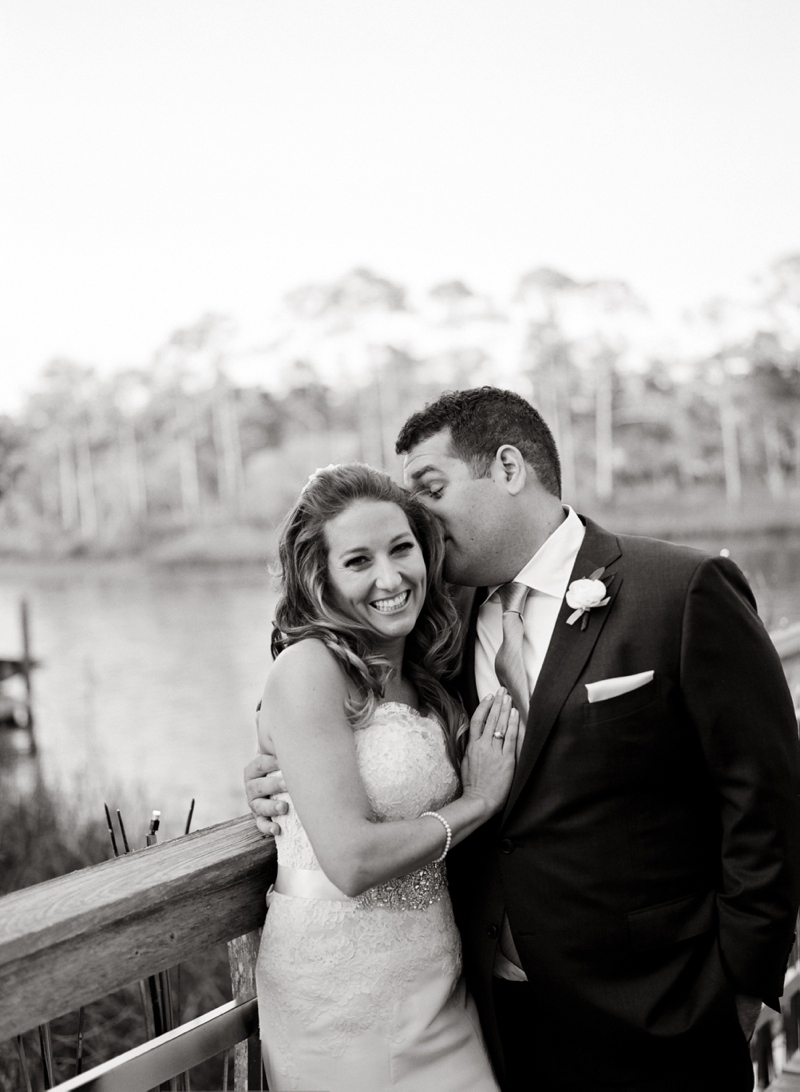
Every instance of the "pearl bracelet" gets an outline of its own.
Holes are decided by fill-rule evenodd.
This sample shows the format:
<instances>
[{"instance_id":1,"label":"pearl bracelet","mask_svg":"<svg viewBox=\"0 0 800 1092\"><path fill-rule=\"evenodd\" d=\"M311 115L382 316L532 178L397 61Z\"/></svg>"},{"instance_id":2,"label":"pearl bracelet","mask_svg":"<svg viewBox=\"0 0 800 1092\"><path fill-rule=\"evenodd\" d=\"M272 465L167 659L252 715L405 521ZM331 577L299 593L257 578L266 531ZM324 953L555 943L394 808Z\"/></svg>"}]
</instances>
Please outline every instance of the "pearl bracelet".
<instances>
[{"instance_id":1,"label":"pearl bracelet","mask_svg":"<svg viewBox=\"0 0 800 1092\"><path fill-rule=\"evenodd\" d=\"M452 830L450 825L446 819L438 813L433 811L426 811L419 817L429 816L433 817L443 824L446 832L446 839L444 849L441 854L433 863L439 863L444 860L450 848L452 837Z\"/></svg>"}]
</instances>

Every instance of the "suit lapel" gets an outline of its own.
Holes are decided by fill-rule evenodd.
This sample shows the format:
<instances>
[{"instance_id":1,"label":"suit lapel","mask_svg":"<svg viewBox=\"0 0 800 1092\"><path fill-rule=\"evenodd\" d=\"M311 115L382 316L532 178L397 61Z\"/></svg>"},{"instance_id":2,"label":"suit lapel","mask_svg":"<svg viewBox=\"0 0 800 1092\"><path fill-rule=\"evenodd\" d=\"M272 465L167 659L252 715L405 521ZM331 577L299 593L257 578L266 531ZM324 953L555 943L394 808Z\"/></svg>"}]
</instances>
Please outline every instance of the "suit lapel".
<instances>
[{"instance_id":1,"label":"suit lapel","mask_svg":"<svg viewBox=\"0 0 800 1092\"><path fill-rule=\"evenodd\" d=\"M478 612L486 593L486 588L477 588L474 592L466 623L466 635L464 639L461 668L458 684L459 691L468 716L471 717L479 702L474 669L475 646Z\"/></svg>"},{"instance_id":2,"label":"suit lapel","mask_svg":"<svg viewBox=\"0 0 800 1092\"><path fill-rule=\"evenodd\" d=\"M525 736L514 779L504 813L507 817L532 771L563 706L587 661L611 610L622 581L621 573L616 572L609 586L609 603L604 607L590 610L586 628L582 630L580 621L567 626L567 619L573 610L563 601L535 689L532 694ZM593 571L602 567L608 569L621 553L617 538L586 518L586 533L569 581L590 576Z\"/></svg>"}]
</instances>

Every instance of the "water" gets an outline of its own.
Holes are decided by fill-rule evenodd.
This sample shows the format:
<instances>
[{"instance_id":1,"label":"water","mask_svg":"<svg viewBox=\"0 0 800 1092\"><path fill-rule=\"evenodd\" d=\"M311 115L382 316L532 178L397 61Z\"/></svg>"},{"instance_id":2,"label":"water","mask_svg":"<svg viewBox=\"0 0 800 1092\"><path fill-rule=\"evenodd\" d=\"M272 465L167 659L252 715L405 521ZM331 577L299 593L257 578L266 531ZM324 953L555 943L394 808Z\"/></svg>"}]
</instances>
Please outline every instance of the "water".
<instances>
[{"instance_id":1,"label":"water","mask_svg":"<svg viewBox=\"0 0 800 1092\"><path fill-rule=\"evenodd\" d=\"M101 814L103 799L139 809L139 818L154 808L162 810L166 835L181 833L192 797L196 798L193 829L245 813L241 769L256 751L254 712L270 662L269 645L274 594L268 574L261 568L158 570L132 563L74 563L51 565L0 565L0 655L20 654L19 601L24 596L30 603L33 654L44 663L34 675L34 700L41 760L46 779ZM739 547L724 543L752 581L763 617L770 627L800 620L800 543L767 543ZM723 544L709 542L704 545L718 551Z\"/></svg>"},{"instance_id":2,"label":"water","mask_svg":"<svg viewBox=\"0 0 800 1092\"><path fill-rule=\"evenodd\" d=\"M137 809L161 809L167 833L180 833L193 796L197 799L192 828L209 825L246 812L241 769L256 751L255 710L267 674L273 598L269 575L262 569L151 571L136 564L72 564L0 566L0 653L14 655L21 649L17 606L23 596L30 602L32 654L44 664L33 674L36 733L45 778L102 812L102 800L135 802Z\"/></svg>"}]
</instances>

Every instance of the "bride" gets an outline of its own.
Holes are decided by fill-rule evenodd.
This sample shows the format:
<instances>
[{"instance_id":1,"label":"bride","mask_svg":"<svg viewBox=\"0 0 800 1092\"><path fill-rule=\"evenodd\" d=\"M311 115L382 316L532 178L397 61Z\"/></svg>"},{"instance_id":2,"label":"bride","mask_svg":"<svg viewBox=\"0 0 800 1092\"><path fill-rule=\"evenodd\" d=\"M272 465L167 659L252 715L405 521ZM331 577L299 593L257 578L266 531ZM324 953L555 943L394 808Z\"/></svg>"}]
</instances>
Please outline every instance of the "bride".
<instances>
[{"instance_id":1,"label":"bride","mask_svg":"<svg viewBox=\"0 0 800 1092\"><path fill-rule=\"evenodd\" d=\"M257 965L261 1037L270 1089L309 1092L429 1092L494 1092L497 1088L461 972L460 942L447 892L444 864L447 851L503 807L513 776L518 716L504 690L483 700L470 724L444 683L456 672L459 622L442 580L443 538L434 516L383 473L359 464L345 464L313 474L284 523L279 549L283 583L272 641L275 661L266 685L259 718L259 747L278 756L292 802L276 840L279 863Z\"/></svg>"}]
</instances>

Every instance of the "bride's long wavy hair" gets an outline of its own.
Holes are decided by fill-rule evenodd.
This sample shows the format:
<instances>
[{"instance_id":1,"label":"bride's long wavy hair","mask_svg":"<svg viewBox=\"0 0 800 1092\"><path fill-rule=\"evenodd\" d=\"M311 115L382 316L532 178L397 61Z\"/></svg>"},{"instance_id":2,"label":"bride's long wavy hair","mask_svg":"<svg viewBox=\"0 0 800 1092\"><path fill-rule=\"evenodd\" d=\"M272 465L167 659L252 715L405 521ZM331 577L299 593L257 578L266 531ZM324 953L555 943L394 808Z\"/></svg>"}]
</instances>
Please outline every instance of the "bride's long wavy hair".
<instances>
[{"instance_id":1,"label":"bride's long wavy hair","mask_svg":"<svg viewBox=\"0 0 800 1092\"><path fill-rule=\"evenodd\" d=\"M347 615L335 605L328 577L328 546L324 532L326 524L358 501L390 502L401 508L420 547L427 569L427 585L424 603L411 634L406 639L403 670L417 691L422 707L438 716L444 726L448 754L457 772L466 741L467 720L461 706L448 689L460 666L460 620L443 578L444 539L440 524L418 499L405 491L385 473L356 462L327 468L312 476L281 525L278 551L280 588L272 637L273 659L287 646L307 638L320 639L333 654L355 687L356 695L347 700L347 715L355 728L367 724L383 696L391 668L387 660L375 651L375 636L367 627Z\"/></svg>"}]
</instances>

